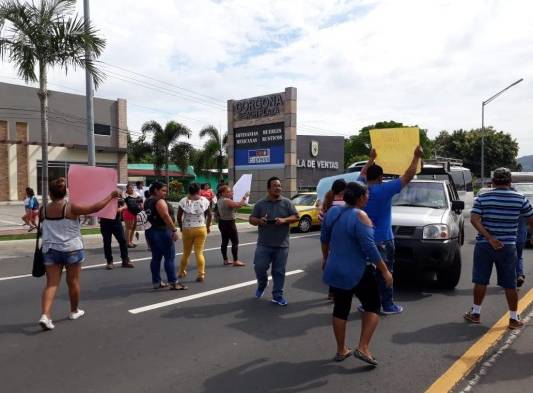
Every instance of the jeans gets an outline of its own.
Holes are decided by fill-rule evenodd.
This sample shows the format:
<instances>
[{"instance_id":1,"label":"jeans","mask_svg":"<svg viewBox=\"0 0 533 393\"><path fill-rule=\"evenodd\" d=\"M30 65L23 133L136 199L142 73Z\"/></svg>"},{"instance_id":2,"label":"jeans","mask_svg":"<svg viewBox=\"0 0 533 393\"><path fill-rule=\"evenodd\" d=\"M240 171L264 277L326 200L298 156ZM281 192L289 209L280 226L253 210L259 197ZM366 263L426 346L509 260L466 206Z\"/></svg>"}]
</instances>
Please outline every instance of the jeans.
<instances>
[{"instance_id":1,"label":"jeans","mask_svg":"<svg viewBox=\"0 0 533 393\"><path fill-rule=\"evenodd\" d=\"M117 241L119 245L120 249L121 260L124 262L129 259L126 239L125 238L124 231L121 223L114 220L109 220L101 219L100 224L100 228L103 239L103 245L105 258L108 264L113 262L112 247L111 249L112 236L114 236Z\"/></svg>"},{"instance_id":2,"label":"jeans","mask_svg":"<svg viewBox=\"0 0 533 393\"><path fill-rule=\"evenodd\" d=\"M150 267L152 275L152 283L157 284L161 283L160 269L162 257L164 259L164 267L167 277L168 282L172 284L177 282L175 258L175 244L172 238L172 232L168 229L160 229L151 227L145 234L149 239L151 247L152 258L151 260Z\"/></svg>"},{"instance_id":3,"label":"jeans","mask_svg":"<svg viewBox=\"0 0 533 393\"><path fill-rule=\"evenodd\" d=\"M274 298L281 297L283 294L286 266L288 257L289 249L288 247L272 247L257 245L254 258L254 268L258 284L258 289L264 290L268 283L268 270L271 264L272 266L271 272L273 281L273 287L272 294Z\"/></svg>"},{"instance_id":4,"label":"jeans","mask_svg":"<svg viewBox=\"0 0 533 393\"><path fill-rule=\"evenodd\" d=\"M205 258L203 253L206 239L207 237L207 228L203 225L202 227L184 228L182 232L184 249L183 250L183 254L180 263L180 274L183 278L186 274L186 268L188 264L188 261L194 247L197 264L197 278L205 278Z\"/></svg>"},{"instance_id":5,"label":"jeans","mask_svg":"<svg viewBox=\"0 0 533 393\"><path fill-rule=\"evenodd\" d=\"M376 242L377 247L380 253L383 260L392 274L393 270L395 251L394 240L388 240L386 241ZM381 299L381 304L383 309L389 309L394 305L393 298L393 287L388 288L380 272L376 270L380 293Z\"/></svg>"}]
</instances>

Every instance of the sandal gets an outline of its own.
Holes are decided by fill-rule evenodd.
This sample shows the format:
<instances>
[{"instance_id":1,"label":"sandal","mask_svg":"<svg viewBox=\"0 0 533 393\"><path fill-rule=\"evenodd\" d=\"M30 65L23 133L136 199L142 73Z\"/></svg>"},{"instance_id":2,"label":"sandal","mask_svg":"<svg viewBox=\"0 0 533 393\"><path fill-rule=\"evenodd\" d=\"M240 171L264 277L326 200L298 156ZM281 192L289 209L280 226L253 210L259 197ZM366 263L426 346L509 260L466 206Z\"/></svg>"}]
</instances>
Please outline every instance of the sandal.
<instances>
[{"instance_id":1,"label":"sandal","mask_svg":"<svg viewBox=\"0 0 533 393\"><path fill-rule=\"evenodd\" d=\"M342 354L336 353L334 360L337 362L341 362L348 358L349 357L353 355L353 350L349 349L348 348L348 353L347 351L344 355Z\"/></svg>"},{"instance_id":2,"label":"sandal","mask_svg":"<svg viewBox=\"0 0 533 393\"><path fill-rule=\"evenodd\" d=\"M356 349L353 354L354 356L355 357L373 366L377 366L378 364L377 360L374 358L366 355L360 351Z\"/></svg>"},{"instance_id":3,"label":"sandal","mask_svg":"<svg viewBox=\"0 0 533 393\"><path fill-rule=\"evenodd\" d=\"M186 290L187 288L186 286L180 283L171 283L173 284L169 284L169 289L172 290Z\"/></svg>"},{"instance_id":4,"label":"sandal","mask_svg":"<svg viewBox=\"0 0 533 393\"><path fill-rule=\"evenodd\" d=\"M155 284L153 285L153 289L161 289L166 288L170 285L164 282L160 282L159 284Z\"/></svg>"},{"instance_id":5,"label":"sandal","mask_svg":"<svg viewBox=\"0 0 533 393\"><path fill-rule=\"evenodd\" d=\"M229 261L229 260L224 260L223 265L228 266L226 265L231 265L234 263Z\"/></svg>"}]
</instances>

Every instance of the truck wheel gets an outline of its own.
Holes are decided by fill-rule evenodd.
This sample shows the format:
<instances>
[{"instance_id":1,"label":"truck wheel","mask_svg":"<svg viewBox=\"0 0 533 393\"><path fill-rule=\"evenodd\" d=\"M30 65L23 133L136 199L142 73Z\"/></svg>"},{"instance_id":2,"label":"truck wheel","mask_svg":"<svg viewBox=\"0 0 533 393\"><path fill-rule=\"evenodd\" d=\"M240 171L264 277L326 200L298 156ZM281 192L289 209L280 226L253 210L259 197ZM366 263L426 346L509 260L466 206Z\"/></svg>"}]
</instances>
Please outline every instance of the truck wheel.
<instances>
[{"instance_id":1,"label":"truck wheel","mask_svg":"<svg viewBox=\"0 0 533 393\"><path fill-rule=\"evenodd\" d=\"M444 289L454 289L457 285L459 281L461 273L461 255L459 247L455 253L452 263L448 268L437 271L437 281L440 287Z\"/></svg>"},{"instance_id":2,"label":"truck wheel","mask_svg":"<svg viewBox=\"0 0 533 393\"><path fill-rule=\"evenodd\" d=\"M304 216L299 220L298 227L299 231L303 233L309 232L312 226L312 223L310 218L306 216Z\"/></svg>"}]
</instances>

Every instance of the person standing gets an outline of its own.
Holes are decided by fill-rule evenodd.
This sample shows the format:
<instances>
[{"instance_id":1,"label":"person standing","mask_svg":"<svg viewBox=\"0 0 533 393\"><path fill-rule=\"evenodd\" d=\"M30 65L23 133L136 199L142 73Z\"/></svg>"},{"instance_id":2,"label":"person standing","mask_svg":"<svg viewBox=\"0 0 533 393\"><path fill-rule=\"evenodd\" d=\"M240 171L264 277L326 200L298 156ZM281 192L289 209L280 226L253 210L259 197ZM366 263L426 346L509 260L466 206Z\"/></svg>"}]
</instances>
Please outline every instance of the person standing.
<instances>
[{"instance_id":1,"label":"person standing","mask_svg":"<svg viewBox=\"0 0 533 393\"><path fill-rule=\"evenodd\" d=\"M131 183L128 183L126 190L123 197L125 202L126 208L122 213L122 217L125 223L126 228L126 232L127 248L135 248L136 246L133 242L133 238L135 233L136 223L136 216L141 210L138 200L139 196Z\"/></svg>"},{"instance_id":2,"label":"person standing","mask_svg":"<svg viewBox=\"0 0 533 393\"><path fill-rule=\"evenodd\" d=\"M347 206L335 206L329 209L322 225L321 236L323 259L322 265L324 282L330 286L334 301L332 325L337 344L336 361L342 361L352 355L376 367L378 363L369 351L370 341L379 322L380 300L379 289L375 271L377 267L388 287L392 286L393 279L377 248L373 238L373 230L372 223L366 213L362 209L368 201L368 194L367 187L361 183L351 182L346 185L343 198ZM359 345L354 352L345 345L346 328L352 300L354 294L358 297L364 309Z\"/></svg>"},{"instance_id":3,"label":"person standing","mask_svg":"<svg viewBox=\"0 0 533 393\"><path fill-rule=\"evenodd\" d=\"M254 267L258 286L255 294L255 298L261 298L268 284L268 270L272 264L272 277L273 281L272 302L285 307L288 303L283 294L286 267L289 249L289 238L290 224L298 222L299 218L298 213L291 201L281 195L282 191L281 180L275 176L267 180L267 196L256 203L249 219L250 224L258 227L258 239L254 257Z\"/></svg>"},{"instance_id":4,"label":"person standing","mask_svg":"<svg viewBox=\"0 0 533 393\"><path fill-rule=\"evenodd\" d=\"M177 217L178 224L182 232L184 250L180 263L179 274L180 279L187 275L186 268L188 264L189 258L194 247L197 264L197 275L196 282L203 282L205 279L205 258L203 252L207 235L210 231L212 216L209 201L200 195L200 186L196 183L191 183L188 188L189 194L180 200Z\"/></svg>"},{"instance_id":5,"label":"person standing","mask_svg":"<svg viewBox=\"0 0 533 393\"><path fill-rule=\"evenodd\" d=\"M517 253L517 263L516 267L517 283L517 287L521 287L525 281L525 272L523 266L523 252L525 245L527 241L527 220L523 216L520 220L517 235L516 245Z\"/></svg>"},{"instance_id":6,"label":"person standing","mask_svg":"<svg viewBox=\"0 0 533 393\"><path fill-rule=\"evenodd\" d=\"M54 329L51 314L52 305L60 282L63 269L66 268L66 279L68 287L70 302L70 313L68 318L73 321L83 316L85 312L78 308L80 295L80 286L79 277L81 269L81 264L85 259L84 247L81 232L80 216L94 213L100 210L120 195L115 190L105 198L93 205L85 206L70 203L65 198L67 191L65 178L61 177L50 182L49 187L50 202L41 209L42 233L42 244L43 260L46 271L46 286L43 291L41 304L42 308L42 315L39 322L44 331Z\"/></svg>"},{"instance_id":7,"label":"person standing","mask_svg":"<svg viewBox=\"0 0 533 393\"><path fill-rule=\"evenodd\" d=\"M233 192L229 186L222 186L219 191L220 197L217 202L217 207L218 225L221 235L222 240L221 247L221 251L224 265L232 265L238 267L246 266L243 262L238 259L238 250L239 240L238 233L235 221L235 211L245 205L248 197L248 192L244 195L240 202L233 201ZM227 248L230 240L232 244L231 248L233 261L229 261L227 255Z\"/></svg>"},{"instance_id":8,"label":"person standing","mask_svg":"<svg viewBox=\"0 0 533 393\"><path fill-rule=\"evenodd\" d=\"M510 314L508 329L522 328L523 324L517 312L518 299L516 269L517 259L517 250L516 245L518 228L521 217L526 218L529 225L533 230L533 208L525 196L511 189L512 176L510 170L506 168L497 168L493 173L492 181L493 189L478 196L471 211L471 223L478 232L474 251L472 280L474 284L473 295L473 304L470 311L464 314L464 318L471 323L479 324L482 304L494 265L496 266L498 286L504 288Z\"/></svg>"},{"instance_id":9,"label":"person standing","mask_svg":"<svg viewBox=\"0 0 533 393\"><path fill-rule=\"evenodd\" d=\"M324 201L320 207L319 214L319 218L320 222L322 222L328 210L333 206L344 206L345 203L343 197L344 192L346 185L346 181L343 179L336 179L333 183L331 189L325 194Z\"/></svg>"},{"instance_id":10,"label":"person standing","mask_svg":"<svg viewBox=\"0 0 533 393\"><path fill-rule=\"evenodd\" d=\"M213 203L215 198L215 195L211 189L211 187L209 183L205 183L201 185L201 189L199 195L205 198L209 201L210 205L211 207Z\"/></svg>"},{"instance_id":11,"label":"person standing","mask_svg":"<svg viewBox=\"0 0 533 393\"><path fill-rule=\"evenodd\" d=\"M152 256L150 266L152 278L152 284L154 289L167 288L171 290L184 290L188 288L180 283L176 277L175 252L175 241L178 240L178 230L174 224L172 207L166 200L168 189L167 185L158 181L154 181L150 187L150 196L146 201L145 208L151 227L146 233ZM168 284L162 281L160 273L161 265L161 261L164 257L164 267L167 277Z\"/></svg>"},{"instance_id":12,"label":"person standing","mask_svg":"<svg viewBox=\"0 0 533 393\"><path fill-rule=\"evenodd\" d=\"M142 181L136 181L134 190L143 201L144 203L145 197L145 188Z\"/></svg>"},{"instance_id":13,"label":"person standing","mask_svg":"<svg viewBox=\"0 0 533 393\"><path fill-rule=\"evenodd\" d=\"M39 204L33 189L28 186L25 191L26 193L26 197L24 201L25 215L21 217L25 225L29 226L28 233L37 228L37 224L36 220L39 214Z\"/></svg>"},{"instance_id":14,"label":"person standing","mask_svg":"<svg viewBox=\"0 0 533 393\"><path fill-rule=\"evenodd\" d=\"M369 191L369 200L364 210L368 215L374 225L375 231L374 235L375 241L383 259L387 265L388 270L393 272L394 266L394 255L395 251L394 242L394 236L392 230L392 198L402 190L415 176L424 150L418 145L414 152L411 163L405 172L400 178L385 182L383 182L383 170L380 166L373 163L377 155L375 152L371 155L371 160L372 164L367 167L366 180ZM378 279L381 297L382 313L387 315L392 314L397 314L403 312L403 307L393 302L393 286L387 286L385 281L378 273ZM364 311L364 307L358 306L359 311ZM364 175L359 178L364 181Z\"/></svg>"},{"instance_id":15,"label":"person standing","mask_svg":"<svg viewBox=\"0 0 533 393\"><path fill-rule=\"evenodd\" d=\"M117 212L115 219L100 218L100 228L103 240L103 247L106 260L106 270L112 270L114 266L113 261L112 249L111 244L112 240L112 236L114 236L119 245L122 264L122 268L132 268L134 267L133 263L129 259L127 243L125 237L121 218L123 210L126 209L124 202L119 200Z\"/></svg>"}]
</instances>

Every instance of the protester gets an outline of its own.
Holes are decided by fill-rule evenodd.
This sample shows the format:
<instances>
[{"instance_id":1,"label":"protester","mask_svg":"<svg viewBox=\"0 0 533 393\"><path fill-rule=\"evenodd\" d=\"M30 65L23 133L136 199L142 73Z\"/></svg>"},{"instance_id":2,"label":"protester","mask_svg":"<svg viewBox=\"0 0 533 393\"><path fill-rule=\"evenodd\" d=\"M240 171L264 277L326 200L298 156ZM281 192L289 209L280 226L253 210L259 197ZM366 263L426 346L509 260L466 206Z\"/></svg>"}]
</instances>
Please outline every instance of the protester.
<instances>
[{"instance_id":1,"label":"protester","mask_svg":"<svg viewBox=\"0 0 533 393\"><path fill-rule=\"evenodd\" d=\"M103 241L104 254L106 259L106 270L112 270L114 266L113 262L112 247L111 249L112 236L114 236L119 245L122 263L122 267L127 268L133 268L134 266L129 258L127 244L125 237L121 219L122 213L126 208L125 204L123 200L119 200L116 216L114 219L100 218L100 230L102 235Z\"/></svg>"},{"instance_id":2,"label":"protester","mask_svg":"<svg viewBox=\"0 0 533 393\"><path fill-rule=\"evenodd\" d=\"M81 224L79 219L80 215L89 215L100 210L119 196L118 192L114 191L101 201L89 206L84 206L70 203L65 198L67 191L65 178L61 177L50 182L49 187L50 202L41 209L43 261L46 269L46 286L42 294L42 314L39 323L44 330L52 330L54 327L51 316L51 309L60 281L63 269L66 268L66 281L69 289L70 307L69 319L74 320L83 316L85 312L78 308L80 295L79 275L81 270L81 264L85 258L84 247L81 234Z\"/></svg>"},{"instance_id":3,"label":"protester","mask_svg":"<svg viewBox=\"0 0 533 393\"><path fill-rule=\"evenodd\" d=\"M37 224L36 220L39 214L39 204L33 189L28 186L25 191L26 193L26 197L24 200L25 214L20 218L23 220L24 224L29 226L28 233L37 228Z\"/></svg>"},{"instance_id":4,"label":"protester","mask_svg":"<svg viewBox=\"0 0 533 393\"><path fill-rule=\"evenodd\" d=\"M179 226L182 232L184 250L180 263L179 274L180 279L187 275L186 269L188 264L189 258L194 247L197 264L197 275L196 282L203 282L205 279L205 266L204 247L207 235L210 231L212 216L211 212L209 208L210 204L208 200L200 195L200 186L196 183L190 183L188 190L189 194L180 200L179 205L177 218Z\"/></svg>"},{"instance_id":5,"label":"protester","mask_svg":"<svg viewBox=\"0 0 533 393\"><path fill-rule=\"evenodd\" d=\"M216 192L216 197L219 198L220 196L220 190L222 186L226 185L226 184L223 179L220 179L217 185Z\"/></svg>"},{"instance_id":6,"label":"protester","mask_svg":"<svg viewBox=\"0 0 533 393\"><path fill-rule=\"evenodd\" d=\"M334 306L332 324L337 344L336 361L342 361L352 355L372 365L377 366L377 362L369 350L370 341L379 322L380 300L379 289L375 271L377 267L388 287L392 286L393 279L377 248L373 238L373 230L372 223L365 212L361 210L366 204L369 198L367 187L361 183L351 182L346 185L343 198L347 206L335 206L329 209L322 226L321 237L323 260L323 278L325 283L329 285L334 295ZM354 293L358 298L364 308L359 345L354 352L345 345L346 326Z\"/></svg>"},{"instance_id":7,"label":"protester","mask_svg":"<svg viewBox=\"0 0 533 393\"><path fill-rule=\"evenodd\" d=\"M133 242L133 238L135 233L136 225L136 216L140 211L141 209L139 205L139 195L134 189L133 185L129 182L123 197L127 208L122 211L122 217L125 223L126 229L126 233L127 247L131 248L135 248L136 246Z\"/></svg>"},{"instance_id":8,"label":"protester","mask_svg":"<svg viewBox=\"0 0 533 393\"><path fill-rule=\"evenodd\" d=\"M517 312L518 299L516 269L517 259L517 233L521 217L526 218L529 225L533 230L533 209L527 198L521 194L511 189L511 183L512 179L510 170L506 168L498 168L493 173L492 181L493 189L478 196L475 201L471 213L471 223L478 232L474 249L473 272L472 282L474 283L473 298L474 302L470 310L463 317L471 323L479 324L482 304L494 265L496 265L498 285L504 289L510 313L508 328L513 329L521 328L523 324Z\"/></svg>"},{"instance_id":9,"label":"protester","mask_svg":"<svg viewBox=\"0 0 533 393\"><path fill-rule=\"evenodd\" d=\"M405 172L400 178L385 182L383 182L383 169L378 165L374 164L374 159L378 156L375 152L372 154L367 167L366 180L363 170L359 179L367 181L369 192L369 201L364 209L373 223L375 230L375 241L383 259L387 265L388 270L393 272L394 266L394 237L392 229L392 198L397 194L413 179L416 174L419 163L423 153L422 148L419 145L415 150L411 163ZM378 273L378 281L380 288L382 314L397 314L403 312L403 307L393 302L393 286L387 286L385 280ZM365 310L360 304L359 311Z\"/></svg>"},{"instance_id":10,"label":"protester","mask_svg":"<svg viewBox=\"0 0 533 393\"><path fill-rule=\"evenodd\" d=\"M205 183L201 185L201 189L199 195L205 198L209 201L210 205L211 207L215 201L216 197L212 190L211 191L211 187L209 183Z\"/></svg>"},{"instance_id":11,"label":"protester","mask_svg":"<svg viewBox=\"0 0 533 393\"><path fill-rule=\"evenodd\" d=\"M319 220L322 222L328 210L333 206L343 206L345 203L343 197L344 192L346 185L346 181L343 179L336 179L333 183L330 191L327 192L324 197L324 201L320 207L319 214Z\"/></svg>"},{"instance_id":12,"label":"protester","mask_svg":"<svg viewBox=\"0 0 533 393\"><path fill-rule=\"evenodd\" d=\"M150 246L152 257L150 265L153 289L168 288L174 290L184 290L188 288L180 283L176 276L175 253L175 241L178 240L178 231L173 220L174 213L171 206L166 200L168 189L167 185L158 181L154 181L150 187L150 197L146 200L145 207L151 227L146 233L147 238ZM163 282L160 275L161 261L164 257L164 267L167 277L168 283Z\"/></svg>"},{"instance_id":13,"label":"protester","mask_svg":"<svg viewBox=\"0 0 533 393\"><path fill-rule=\"evenodd\" d=\"M134 190L143 201L144 203L145 197L145 188L142 181L136 181Z\"/></svg>"},{"instance_id":14,"label":"protester","mask_svg":"<svg viewBox=\"0 0 533 393\"><path fill-rule=\"evenodd\" d=\"M521 287L525 281L525 272L523 266L523 251L525 244L527 240L527 220L525 217L521 217L519 224L517 235L516 245L517 253L517 263L516 267L517 283L517 287Z\"/></svg>"},{"instance_id":15,"label":"protester","mask_svg":"<svg viewBox=\"0 0 533 393\"><path fill-rule=\"evenodd\" d=\"M220 197L217 202L217 209L218 225L221 235L222 240L221 247L221 251L224 265L232 265L237 267L246 266L243 262L238 259L238 250L239 240L238 233L235 221L235 211L245 205L249 194L248 192L243 196L240 202L233 202L233 190L228 186L222 186L219 191ZM232 244L231 248L233 260L229 262L227 255L227 247L230 240Z\"/></svg>"},{"instance_id":16,"label":"protester","mask_svg":"<svg viewBox=\"0 0 533 393\"><path fill-rule=\"evenodd\" d=\"M285 273L289 249L289 236L290 224L298 222L299 218L298 213L291 201L281 195L282 191L281 180L275 176L267 180L267 196L256 203L249 219L250 224L258 227L258 239L254 259L254 267L258 286L255 294L255 298L261 298L268 284L268 270L272 264L272 277L273 281L272 302L284 307L289 303L283 296Z\"/></svg>"}]
</instances>

